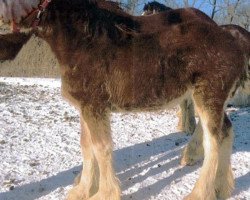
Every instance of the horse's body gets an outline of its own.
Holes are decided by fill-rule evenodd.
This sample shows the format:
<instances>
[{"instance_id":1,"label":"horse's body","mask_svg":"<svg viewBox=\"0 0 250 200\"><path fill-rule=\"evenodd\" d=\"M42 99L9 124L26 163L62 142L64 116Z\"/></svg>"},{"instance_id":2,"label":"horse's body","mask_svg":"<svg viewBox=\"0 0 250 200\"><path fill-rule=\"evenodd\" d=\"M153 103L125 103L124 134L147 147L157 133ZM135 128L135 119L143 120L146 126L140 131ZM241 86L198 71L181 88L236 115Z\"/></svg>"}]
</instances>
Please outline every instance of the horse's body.
<instances>
[{"instance_id":1,"label":"horse's body","mask_svg":"<svg viewBox=\"0 0 250 200\"><path fill-rule=\"evenodd\" d=\"M246 60L240 48L232 36L221 29L206 15L194 9L179 9L157 15L134 17L125 13L120 9L112 7L110 3L99 1L95 2L82 0L53 0L42 17L41 23L34 33L48 42L56 56L61 66L62 88L63 96L71 102L80 112L83 132L81 136L81 144L84 161L82 174L78 184L69 192L68 200L120 200L120 189L112 167L112 144L109 115L111 111L151 111L164 108L177 103L188 96L192 95L204 130L205 160L202 168L200 177L195 186L193 192L186 198L192 200L211 200L216 199L216 195L221 198L229 197L233 188L233 179L230 164L230 158L233 134L230 122L224 112L225 101L236 88L237 82L244 76ZM36 16L35 14L30 16L20 25L28 28ZM90 193L92 187L98 185L98 191L94 195ZM94 179L97 174L100 174L98 179ZM202 19L196 16L205 16Z\"/></svg>"},{"instance_id":2,"label":"horse's body","mask_svg":"<svg viewBox=\"0 0 250 200\"><path fill-rule=\"evenodd\" d=\"M179 113L178 114L179 118L179 122L178 126L179 130L192 134L194 131L196 126L195 117L194 106L191 98L189 98L181 102L180 107L181 108ZM245 55L246 55L249 60L249 66L250 64L250 33L243 28L237 25L222 25L221 28L228 32L236 39L242 50L244 54ZM168 11L173 10L173 9L157 2L158 1L153 1L146 4L145 5L143 9L143 14L141 15L146 15L159 14L160 12L164 12ZM185 163L191 164L189 159L189 161L186 160ZM205 18L201 15L200 14L201 20ZM250 94L250 91L246 91L246 92ZM201 128L197 128L198 131ZM196 139L194 143L197 143Z\"/></svg>"},{"instance_id":3,"label":"horse's body","mask_svg":"<svg viewBox=\"0 0 250 200\"><path fill-rule=\"evenodd\" d=\"M240 87L241 91L249 95L250 93L250 57L250 32L249 32L243 28L237 25L222 25L221 28L231 34L235 39L239 45L242 51L243 55L245 55L248 63L248 67L246 77L243 77L241 82L238 83ZM202 145L203 139L203 135L201 125L199 122L195 130L191 140L185 148L183 154L182 160L181 161L182 165L193 165L199 160L204 157L204 153ZM188 99L183 101L180 105L181 105L180 122L182 122L182 127L185 127L185 129L190 130L190 124L193 124L193 119L195 119L194 113L194 106L191 98Z\"/></svg>"},{"instance_id":4,"label":"horse's body","mask_svg":"<svg viewBox=\"0 0 250 200\"><path fill-rule=\"evenodd\" d=\"M203 133L201 123L199 123L196 129L195 114L194 107L191 96L186 99L179 104L181 109L178 115L179 117L179 123L178 127L179 129L188 133L194 133L191 140L187 146L185 147L181 161L181 165L192 165L196 163L196 162L204 157L204 151L202 146L203 138ZM248 61L248 73L250 73L250 33L243 28L237 25L222 25L221 28L231 34L235 39L241 48L243 55L245 55ZM169 11L172 9L161 4L159 5L157 1L153 1L145 5L143 9L144 15L157 14L164 11ZM249 82L244 84L244 80L248 77L243 78L243 82L242 86L245 93L250 94Z\"/></svg>"}]
</instances>

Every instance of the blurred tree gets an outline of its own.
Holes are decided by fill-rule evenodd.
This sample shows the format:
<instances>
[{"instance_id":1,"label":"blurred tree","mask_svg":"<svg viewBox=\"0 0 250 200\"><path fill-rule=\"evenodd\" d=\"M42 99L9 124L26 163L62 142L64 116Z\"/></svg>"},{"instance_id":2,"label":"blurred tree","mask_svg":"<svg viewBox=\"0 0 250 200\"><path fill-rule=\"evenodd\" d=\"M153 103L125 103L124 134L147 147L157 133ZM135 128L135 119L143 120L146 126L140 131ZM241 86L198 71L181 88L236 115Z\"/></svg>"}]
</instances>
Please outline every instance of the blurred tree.
<instances>
[{"instance_id":1,"label":"blurred tree","mask_svg":"<svg viewBox=\"0 0 250 200\"><path fill-rule=\"evenodd\" d=\"M164 4L169 7L175 8L186 7L193 7L197 8L201 10L207 14L219 24L235 24L240 25L250 31L250 0L159 0L159 2ZM154 0L115 0L120 3L124 10L131 14L135 15L139 15L142 13L142 9L145 3L147 3Z\"/></svg>"}]
</instances>

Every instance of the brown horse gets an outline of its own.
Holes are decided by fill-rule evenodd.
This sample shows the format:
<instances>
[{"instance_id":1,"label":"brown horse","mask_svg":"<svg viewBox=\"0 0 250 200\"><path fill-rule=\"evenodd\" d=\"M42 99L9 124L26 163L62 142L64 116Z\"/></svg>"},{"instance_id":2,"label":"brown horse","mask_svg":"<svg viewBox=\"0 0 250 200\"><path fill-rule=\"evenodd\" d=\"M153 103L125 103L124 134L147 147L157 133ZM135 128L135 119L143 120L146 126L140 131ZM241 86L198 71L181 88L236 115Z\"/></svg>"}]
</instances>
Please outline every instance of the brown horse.
<instances>
[{"instance_id":1,"label":"brown horse","mask_svg":"<svg viewBox=\"0 0 250 200\"><path fill-rule=\"evenodd\" d=\"M189 134L193 134L193 133L195 130L196 126L195 113L193 104L191 99L189 98L184 100L180 103L180 110L177 115L178 115L179 119L178 128L180 131L183 131ZM144 5L142 13L143 16L149 16L147 15L157 14L161 12L165 12L173 10L173 9L162 4L156 1L152 1ZM210 20L207 20L207 15L206 15L202 13L200 14L195 17L199 17L202 20L206 21L209 23L216 25L214 21ZM192 8L187 8L187 10L192 10Z\"/></svg>"},{"instance_id":2,"label":"brown horse","mask_svg":"<svg viewBox=\"0 0 250 200\"><path fill-rule=\"evenodd\" d=\"M196 130L194 106L191 98L187 99L180 103L181 112L180 110L179 115L179 126L178 124L179 129L184 131L188 133L194 133L191 140L185 148L183 154L181 161L181 165L192 165L196 163L196 162L204 157L204 150L202 144L203 140L203 136L201 124L199 122ZM226 31L230 33L236 40L240 46L244 55L246 56L249 61L248 67L249 67L248 71L250 71L250 33L243 28L237 25L222 25L221 28ZM167 11L171 10L171 8L165 6L154 1L145 5L143 9L143 14L145 15L156 14L160 12ZM246 93L250 94L250 88L248 89L249 86L245 86L243 81L242 87L243 86ZM243 80L247 78L246 76Z\"/></svg>"},{"instance_id":3,"label":"brown horse","mask_svg":"<svg viewBox=\"0 0 250 200\"><path fill-rule=\"evenodd\" d=\"M248 74L245 75L247 76L242 78L243 82L239 82L239 86L241 86L242 91L247 94L250 94L250 39L250 32L249 32L243 28L237 25L222 25L221 28L226 31L230 33L236 40L241 48L241 49L243 53L246 57L248 61ZM202 144L203 140L203 136L201 124L199 122L195 130L191 140L185 148L183 154L181 161L182 166L183 165L193 165L199 160L204 157L204 152ZM195 118L193 110L194 110L194 106L191 99L187 100L185 100L181 105L181 112L180 117L185 119L184 122L189 125L193 123L192 122L188 122L188 120ZM189 105L185 104L185 101L190 102Z\"/></svg>"},{"instance_id":4,"label":"brown horse","mask_svg":"<svg viewBox=\"0 0 250 200\"><path fill-rule=\"evenodd\" d=\"M192 134L195 130L196 125L195 118L194 106L191 98L189 98L180 103L180 112L178 113L179 121L178 127L179 129L180 130L190 134ZM245 54L249 59L250 61L250 33L241 27L237 25L222 25L221 27L225 30L229 32L239 43L242 49ZM172 10L172 8L166 6L156 1L153 1L148 3L144 6L142 15L148 15L157 14L161 12L164 12ZM202 18L203 20L203 16L199 16ZM197 129L200 130L200 128Z\"/></svg>"},{"instance_id":5,"label":"brown horse","mask_svg":"<svg viewBox=\"0 0 250 200\"><path fill-rule=\"evenodd\" d=\"M0 60L9 60L14 59L19 52L23 46L23 44L27 42L30 39L31 35L32 34L18 33L10 33L12 34L0 35Z\"/></svg>"},{"instance_id":6,"label":"brown horse","mask_svg":"<svg viewBox=\"0 0 250 200\"><path fill-rule=\"evenodd\" d=\"M191 94L204 131L204 140L205 158L200 176L191 194L185 199L196 200L213 200L217 198L225 199L230 196L234 185L230 162L233 136L232 125L224 111L225 103L232 92L236 90L237 84L246 73L246 60L238 44L231 35L224 31L202 12L194 9L178 9L156 15L135 17L130 15L102 0L52 0L42 15L38 26L30 32L47 41L55 54L61 66L62 94L80 111L82 128L81 141L81 146L84 159L82 174L77 185L69 192L68 200L120 200L120 188L112 164L112 142L110 126L110 112L131 111L137 112L158 110L177 104ZM37 18L37 12L33 12L29 17L22 21L21 28L29 28ZM204 16L203 20L198 16Z\"/></svg>"}]
</instances>

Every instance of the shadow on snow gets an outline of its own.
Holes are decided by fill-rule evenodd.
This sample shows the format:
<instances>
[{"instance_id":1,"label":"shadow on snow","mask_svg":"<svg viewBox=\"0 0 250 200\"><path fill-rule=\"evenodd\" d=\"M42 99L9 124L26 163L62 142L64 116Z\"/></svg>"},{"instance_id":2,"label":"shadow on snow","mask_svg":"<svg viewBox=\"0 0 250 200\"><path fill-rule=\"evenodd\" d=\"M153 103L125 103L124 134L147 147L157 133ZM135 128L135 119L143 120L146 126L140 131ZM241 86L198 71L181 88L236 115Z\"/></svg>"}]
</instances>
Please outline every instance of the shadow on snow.
<instances>
[{"instance_id":1,"label":"shadow on snow","mask_svg":"<svg viewBox=\"0 0 250 200\"><path fill-rule=\"evenodd\" d=\"M175 168L179 166L179 162L181 151L187 141L187 137L182 133L172 133L170 134L150 141L119 149L114 151L114 158L116 166L116 171L121 182L121 186L123 191L131 187L136 184L141 182L152 176L163 173L167 170ZM65 171L59 173L46 179L17 187L11 191L0 193L0 200L16 200L17 198L20 200L33 200L46 195L55 190L72 184L76 173L81 171L81 166L77 166ZM122 199L125 200L131 199L131 195L135 199L139 198L142 199L149 199L153 195L157 195L163 189L173 181L180 179L183 176L196 170L201 165L199 164L195 166L180 168L174 171L174 173L164 178L157 181L152 185L141 188L137 191L131 194L123 195ZM249 173L236 179L236 189L234 192L234 196L249 188ZM176 138L182 138L181 143L177 145L175 144Z\"/></svg>"}]
</instances>

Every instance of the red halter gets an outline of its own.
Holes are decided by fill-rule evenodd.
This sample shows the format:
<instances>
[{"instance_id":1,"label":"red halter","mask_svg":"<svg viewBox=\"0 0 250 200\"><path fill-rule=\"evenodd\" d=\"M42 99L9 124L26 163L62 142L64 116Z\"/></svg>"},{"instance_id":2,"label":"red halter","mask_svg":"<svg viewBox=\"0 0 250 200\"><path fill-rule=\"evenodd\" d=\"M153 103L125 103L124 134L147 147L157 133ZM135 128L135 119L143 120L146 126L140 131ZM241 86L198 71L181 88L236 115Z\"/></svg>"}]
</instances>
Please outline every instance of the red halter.
<instances>
[{"instance_id":1,"label":"red halter","mask_svg":"<svg viewBox=\"0 0 250 200\"><path fill-rule=\"evenodd\" d=\"M37 13L36 19L34 20L32 24L32 28L36 28L39 25L41 18L42 13L45 11L49 4L52 0L45 0L37 6L39 7L35 9L28 14L24 19L24 20L34 13ZM14 21L12 21L12 31L15 32L20 32L20 28L16 22Z\"/></svg>"}]
</instances>

